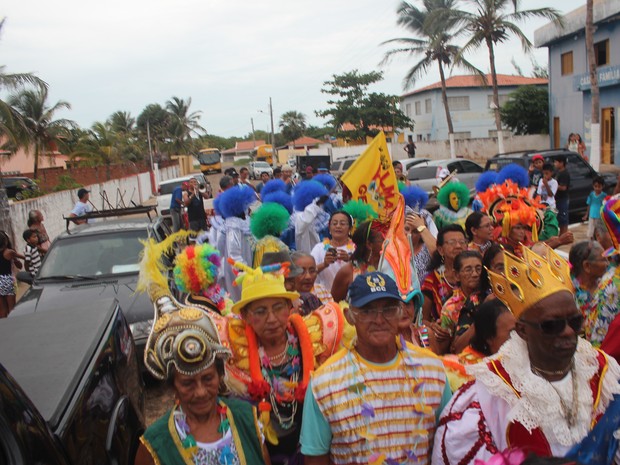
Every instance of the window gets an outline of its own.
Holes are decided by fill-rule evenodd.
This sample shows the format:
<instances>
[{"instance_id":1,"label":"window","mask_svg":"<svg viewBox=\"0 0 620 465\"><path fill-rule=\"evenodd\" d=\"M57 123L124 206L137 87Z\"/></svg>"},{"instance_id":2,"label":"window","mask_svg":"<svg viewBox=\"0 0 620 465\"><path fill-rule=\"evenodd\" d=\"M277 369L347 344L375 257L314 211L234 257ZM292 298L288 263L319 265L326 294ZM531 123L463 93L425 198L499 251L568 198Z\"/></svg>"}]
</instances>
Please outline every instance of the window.
<instances>
[{"instance_id":1,"label":"window","mask_svg":"<svg viewBox=\"0 0 620 465\"><path fill-rule=\"evenodd\" d=\"M431 135L429 132L426 136L426 140L429 141L431 140Z\"/></svg>"},{"instance_id":2,"label":"window","mask_svg":"<svg viewBox=\"0 0 620 465\"><path fill-rule=\"evenodd\" d=\"M418 142L422 142L423 141L423 137L422 134L417 134L417 140Z\"/></svg>"},{"instance_id":3,"label":"window","mask_svg":"<svg viewBox=\"0 0 620 465\"><path fill-rule=\"evenodd\" d=\"M479 165L473 162L466 160L461 160L460 163L461 169L460 167L459 172L464 173L479 173L483 172L483 168Z\"/></svg>"},{"instance_id":4,"label":"window","mask_svg":"<svg viewBox=\"0 0 620 465\"><path fill-rule=\"evenodd\" d=\"M405 113L407 117L410 117L411 115L411 104L409 103L408 102L405 106Z\"/></svg>"},{"instance_id":5,"label":"window","mask_svg":"<svg viewBox=\"0 0 620 465\"><path fill-rule=\"evenodd\" d=\"M609 40L608 39L594 44L594 52L597 66L603 66L609 64Z\"/></svg>"},{"instance_id":6,"label":"window","mask_svg":"<svg viewBox=\"0 0 620 465\"><path fill-rule=\"evenodd\" d=\"M430 98L425 100L425 113L427 113L427 114L432 112L432 107L431 100Z\"/></svg>"},{"instance_id":7,"label":"window","mask_svg":"<svg viewBox=\"0 0 620 465\"><path fill-rule=\"evenodd\" d=\"M503 108L504 104L510 100L510 98L509 94L498 95L499 101L499 106ZM492 94L487 96L487 108L491 108L491 104L493 103L493 96Z\"/></svg>"},{"instance_id":8,"label":"window","mask_svg":"<svg viewBox=\"0 0 620 465\"><path fill-rule=\"evenodd\" d=\"M415 103L415 114L417 115L421 115L421 103L422 102L418 101L416 102Z\"/></svg>"},{"instance_id":9,"label":"window","mask_svg":"<svg viewBox=\"0 0 620 465\"><path fill-rule=\"evenodd\" d=\"M449 97L447 98L450 111L463 111L470 110L470 105L469 96L464 96L460 97Z\"/></svg>"},{"instance_id":10,"label":"window","mask_svg":"<svg viewBox=\"0 0 620 465\"><path fill-rule=\"evenodd\" d=\"M565 53L561 55L561 74L562 76L567 75L572 75L573 73L573 52L571 51Z\"/></svg>"}]
</instances>

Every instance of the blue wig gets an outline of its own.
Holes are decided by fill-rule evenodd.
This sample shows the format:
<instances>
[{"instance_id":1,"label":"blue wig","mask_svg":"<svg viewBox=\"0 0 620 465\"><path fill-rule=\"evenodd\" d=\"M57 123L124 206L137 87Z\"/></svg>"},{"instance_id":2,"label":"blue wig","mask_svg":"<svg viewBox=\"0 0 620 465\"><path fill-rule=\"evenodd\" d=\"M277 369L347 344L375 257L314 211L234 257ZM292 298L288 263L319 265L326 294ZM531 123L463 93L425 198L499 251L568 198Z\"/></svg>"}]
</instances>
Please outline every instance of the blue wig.
<instances>
[{"instance_id":1,"label":"blue wig","mask_svg":"<svg viewBox=\"0 0 620 465\"><path fill-rule=\"evenodd\" d=\"M281 204L291 215L293 211L293 203L291 195L290 195L283 191L276 191L262 196L262 202L265 203L271 202Z\"/></svg>"},{"instance_id":2,"label":"blue wig","mask_svg":"<svg viewBox=\"0 0 620 465\"><path fill-rule=\"evenodd\" d=\"M320 183L324 185L327 190L330 191L334 188L336 184L336 180L332 175L328 174L318 174L313 177L312 180Z\"/></svg>"},{"instance_id":3,"label":"blue wig","mask_svg":"<svg viewBox=\"0 0 620 465\"><path fill-rule=\"evenodd\" d=\"M418 211L421 209L425 208L429 198L427 192L423 189L417 186L407 186L401 190L401 194L403 195L406 205L414 210Z\"/></svg>"},{"instance_id":4,"label":"blue wig","mask_svg":"<svg viewBox=\"0 0 620 465\"><path fill-rule=\"evenodd\" d=\"M317 198L328 194L327 189L320 183L313 180L307 180L309 181L304 181L297 185L293 194L293 203L295 210L302 211Z\"/></svg>"},{"instance_id":5,"label":"blue wig","mask_svg":"<svg viewBox=\"0 0 620 465\"><path fill-rule=\"evenodd\" d=\"M476 182L475 188L478 193L486 191L490 186L496 184L497 180L498 173L494 171L487 171L482 173Z\"/></svg>"},{"instance_id":6,"label":"blue wig","mask_svg":"<svg viewBox=\"0 0 620 465\"><path fill-rule=\"evenodd\" d=\"M525 188L529 187L530 181L529 176L527 170L520 165L515 163L511 163L502 168L499 172L497 178L497 184L503 184L508 178L514 182L521 188Z\"/></svg>"},{"instance_id":7,"label":"blue wig","mask_svg":"<svg viewBox=\"0 0 620 465\"><path fill-rule=\"evenodd\" d=\"M280 179L273 179L264 184L263 188L262 188L260 193L261 197L268 195L271 193L279 191L286 191L287 189L286 183Z\"/></svg>"},{"instance_id":8,"label":"blue wig","mask_svg":"<svg viewBox=\"0 0 620 465\"><path fill-rule=\"evenodd\" d=\"M219 195L218 198L220 199L219 204L222 215L223 218L236 217L242 217L247 211L251 204L257 201L256 194L252 188L248 187L240 187L236 186L228 189Z\"/></svg>"}]
</instances>

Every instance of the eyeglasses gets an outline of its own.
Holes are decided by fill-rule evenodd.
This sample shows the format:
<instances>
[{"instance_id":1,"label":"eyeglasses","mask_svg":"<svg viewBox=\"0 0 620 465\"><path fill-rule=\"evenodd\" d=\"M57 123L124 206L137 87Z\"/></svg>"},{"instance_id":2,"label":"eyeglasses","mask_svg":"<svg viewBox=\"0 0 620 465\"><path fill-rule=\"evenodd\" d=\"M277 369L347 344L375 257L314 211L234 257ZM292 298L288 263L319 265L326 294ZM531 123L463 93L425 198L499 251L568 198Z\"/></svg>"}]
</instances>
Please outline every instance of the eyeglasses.
<instances>
[{"instance_id":1,"label":"eyeglasses","mask_svg":"<svg viewBox=\"0 0 620 465\"><path fill-rule=\"evenodd\" d=\"M356 310L351 310L355 315L356 318L361 322L366 322L375 320L380 313L388 321L396 319L401 317L402 313L402 305L397 305L380 308L360 308Z\"/></svg>"},{"instance_id":2,"label":"eyeglasses","mask_svg":"<svg viewBox=\"0 0 620 465\"><path fill-rule=\"evenodd\" d=\"M279 317L285 314L288 314L290 310L288 305L282 303L278 303L269 308L265 307L260 307L255 309L248 312L255 320L266 320L270 312L276 317Z\"/></svg>"},{"instance_id":3,"label":"eyeglasses","mask_svg":"<svg viewBox=\"0 0 620 465\"><path fill-rule=\"evenodd\" d=\"M580 332L582 327L584 318L581 314L567 318L546 320L541 322L534 322L522 319L520 321L537 328L547 335L558 335L563 332L567 324L571 329L577 333Z\"/></svg>"},{"instance_id":4,"label":"eyeglasses","mask_svg":"<svg viewBox=\"0 0 620 465\"><path fill-rule=\"evenodd\" d=\"M458 245L464 247L467 245L467 241L463 240L462 240L450 239L452 240L445 241L444 244L452 247Z\"/></svg>"},{"instance_id":5,"label":"eyeglasses","mask_svg":"<svg viewBox=\"0 0 620 465\"><path fill-rule=\"evenodd\" d=\"M473 267L470 266L463 268L459 272L468 275L470 275L474 273L481 274L482 270L482 266L477 266Z\"/></svg>"},{"instance_id":6,"label":"eyeglasses","mask_svg":"<svg viewBox=\"0 0 620 465\"><path fill-rule=\"evenodd\" d=\"M330 226L338 226L349 227L349 222L345 220L343 221L334 221L330 222Z\"/></svg>"}]
</instances>

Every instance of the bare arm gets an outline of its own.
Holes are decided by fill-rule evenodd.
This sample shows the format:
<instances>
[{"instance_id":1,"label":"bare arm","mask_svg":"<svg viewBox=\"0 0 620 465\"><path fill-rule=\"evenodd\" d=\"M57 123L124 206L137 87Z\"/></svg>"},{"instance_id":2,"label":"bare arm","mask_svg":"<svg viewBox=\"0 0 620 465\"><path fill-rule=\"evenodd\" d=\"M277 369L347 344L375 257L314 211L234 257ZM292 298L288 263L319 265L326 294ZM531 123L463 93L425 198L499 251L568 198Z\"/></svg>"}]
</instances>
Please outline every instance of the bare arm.
<instances>
[{"instance_id":1,"label":"bare arm","mask_svg":"<svg viewBox=\"0 0 620 465\"><path fill-rule=\"evenodd\" d=\"M351 264L347 263L338 271L334 279L332 286L331 292L333 299L334 297L335 302L339 302L345 299L348 291L349 286L353 280L353 268Z\"/></svg>"},{"instance_id":2,"label":"bare arm","mask_svg":"<svg viewBox=\"0 0 620 465\"><path fill-rule=\"evenodd\" d=\"M145 444L140 443L137 451L134 463L136 465L155 465L155 461L148 450L144 445Z\"/></svg>"},{"instance_id":3,"label":"bare arm","mask_svg":"<svg viewBox=\"0 0 620 465\"><path fill-rule=\"evenodd\" d=\"M329 454L324 454L326 455L315 456L311 456L305 455L304 458L304 465L330 465Z\"/></svg>"}]
</instances>

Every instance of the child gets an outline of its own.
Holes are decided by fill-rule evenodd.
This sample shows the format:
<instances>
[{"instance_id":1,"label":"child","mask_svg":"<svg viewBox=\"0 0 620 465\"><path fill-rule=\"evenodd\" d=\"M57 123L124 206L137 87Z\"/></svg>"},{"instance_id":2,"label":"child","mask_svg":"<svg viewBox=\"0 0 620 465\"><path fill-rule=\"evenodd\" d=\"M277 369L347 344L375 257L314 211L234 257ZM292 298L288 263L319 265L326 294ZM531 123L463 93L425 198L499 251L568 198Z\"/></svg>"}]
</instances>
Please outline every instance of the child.
<instances>
[{"instance_id":1,"label":"child","mask_svg":"<svg viewBox=\"0 0 620 465\"><path fill-rule=\"evenodd\" d=\"M587 199L586 204L590 206L586 213L583 217L583 221L588 220L588 228L587 235L588 239L593 239L596 220L601 218L601 212L602 204L606 196L606 192L603 192L604 186L604 179L598 175L593 181L593 191L591 191Z\"/></svg>"},{"instance_id":2,"label":"child","mask_svg":"<svg viewBox=\"0 0 620 465\"><path fill-rule=\"evenodd\" d=\"M555 209L556 205L555 196L558 189L558 182L553 177L553 166L548 163L543 165L542 169L543 175L538 184L538 187L536 192L540 197L542 202L547 204L550 208Z\"/></svg>"},{"instance_id":3,"label":"child","mask_svg":"<svg viewBox=\"0 0 620 465\"><path fill-rule=\"evenodd\" d=\"M13 250L11 242L8 236L4 231L0 231L0 318L6 318L15 305L16 301L16 283L13 274L13 266L21 270L22 264L16 259L25 259L22 255Z\"/></svg>"},{"instance_id":4,"label":"child","mask_svg":"<svg viewBox=\"0 0 620 465\"><path fill-rule=\"evenodd\" d=\"M41 256L38 249L38 243L39 239L36 231L28 229L23 232L23 238L26 243L24 256L26 269L33 277L36 275L41 265Z\"/></svg>"}]
</instances>

